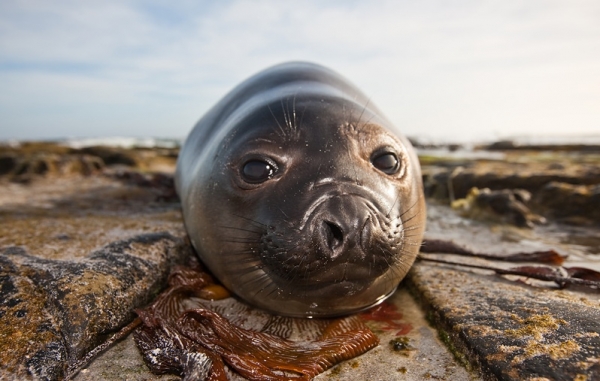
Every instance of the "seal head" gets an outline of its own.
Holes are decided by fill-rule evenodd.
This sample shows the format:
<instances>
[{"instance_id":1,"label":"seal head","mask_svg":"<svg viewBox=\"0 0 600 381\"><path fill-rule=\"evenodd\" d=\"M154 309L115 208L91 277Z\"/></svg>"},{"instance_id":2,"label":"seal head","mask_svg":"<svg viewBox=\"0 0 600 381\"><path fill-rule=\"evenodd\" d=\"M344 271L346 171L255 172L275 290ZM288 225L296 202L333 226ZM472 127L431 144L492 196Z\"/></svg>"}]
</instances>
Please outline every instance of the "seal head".
<instances>
[{"instance_id":1,"label":"seal head","mask_svg":"<svg viewBox=\"0 0 600 381\"><path fill-rule=\"evenodd\" d=\"M200 120L185 142L177 165L176 186L181 199L185 224L191 240L200 258L224 285L248 303L282 315L310 317L336 316L359 311L381 302L393 292L414 261L422 239L425 221L425 208L419 164L410 144L368 99L365 95L339 75L321 66L305 63L291 63L275 66L252 77L233 90Z\"/></svg>"}]
</instances>

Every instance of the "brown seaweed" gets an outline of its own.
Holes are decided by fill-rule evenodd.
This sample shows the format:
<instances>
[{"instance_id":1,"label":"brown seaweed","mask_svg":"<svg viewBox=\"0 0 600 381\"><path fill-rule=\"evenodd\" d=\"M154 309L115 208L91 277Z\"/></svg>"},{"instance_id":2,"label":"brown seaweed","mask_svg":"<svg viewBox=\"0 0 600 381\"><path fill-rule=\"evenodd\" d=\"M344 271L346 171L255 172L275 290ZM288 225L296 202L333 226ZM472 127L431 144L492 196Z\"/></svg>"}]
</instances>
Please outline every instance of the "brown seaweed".
<instances>
[{"instance_id":1,"label":"brown seaweed","mask_svg":"<svg viewBox=\"0 0 600 381\"><path fill-rule=\"evenodd\" d=\"M546 265L533 265L513 267L507 269L484 265L480 265L433 258L422 255L418 256L420 260L493 271L502 275L514 275L547 281L552 281L562 288L572 285L578 285L591 288L600 288L600 273L592 269L581 267L561 267L567 257L558 253L554 250L514 253L501 256L484 253L475 252L451 241L430 239L423 242L421 253L436 253L451 254L497 261L512 262L530 262Z\"/></svg>"},{"instance_id":2,"label":"brown seaweed","mask_svg":"<svg viewBox=\"0 0 600 381\"><path fill-rule=\"evenodd\" d=\"M535 279L554 282L562 288L572 285L578 285L586 287L600 289L600 273L594 270L580 267L566 267L558 266L554 267L544 266L524 266L512 267L507 269L484 265L478 265L453 261L444 260L422 256L420 256L419 260L472 268L494 271L496 273L502 275L513 275L522 276Z\"/></svg>"},{"instance_id":3,"label":"brown seaweed","mask_svg":"<svg viewBox=\"0 0 600 381\"><path fill-rule=\"evenodd\" d=\"M273 334L241 328L200 303L195 302L196 307L190 308L186 302L192 297L201 298L207 295L220 295L219 287L207 273L197 268L179 268L172 273L169 280L170 287L164 292L147 308L136 310L143 324L134 334L136 343L143 354L145 362L153 372L158 374L173 373L183 376L185 380L227 380L225 364L249 380L273 381L278 380L308 380L339 362L355 357L378 345L378 339L356 316L330 320L318 338L312 341L291 341Z\"/></svg>"},{"instance_id":4,"label":"brown seaweed","mask_svg":"<svg viewBox=\"0 0 600 381\"><path fill-rule=\"evenodd\" d=\"M554 250L549 250L529 252L525 252L513 253L505 255L498 255L485 253L475 252L469 249L459 245L452 241L432 239L425 239L419 252L424 253L441 253L459 255L500 261L515 262L532 262L556 265L561 265L567 257L560 254Z\"/></svg>"}]
</instances>

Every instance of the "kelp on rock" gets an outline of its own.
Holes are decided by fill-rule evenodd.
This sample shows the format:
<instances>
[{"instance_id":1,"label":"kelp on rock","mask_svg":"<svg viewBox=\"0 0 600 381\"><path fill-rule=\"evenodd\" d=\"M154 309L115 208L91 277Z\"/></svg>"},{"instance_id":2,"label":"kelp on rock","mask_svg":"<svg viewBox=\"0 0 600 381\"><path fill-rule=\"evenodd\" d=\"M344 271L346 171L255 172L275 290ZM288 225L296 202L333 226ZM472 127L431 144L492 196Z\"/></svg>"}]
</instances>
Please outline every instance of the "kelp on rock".
<instances>
[{"instance_id":1,"label":"kelp on rock","mask_svg":"<svg viewBox=\"0 0 600 381\"><path fill-rule=\"evenodd\" d=\"M340 319L300 319L275 316L251 308L229 296L226 290L214 282L213 278L196 262L192 266L178 268L170 275L168 288L147 308L136 310L143 324L134 334L136 343L142 352L146 363L153 372L159 374L171 373L181 375L184 380L227 380L227 373L233 371L250 380L272 381L279 380L309 380L338 363L364 353L378 345L379 339L356 315Z\"/></svg>"}]
</instances>

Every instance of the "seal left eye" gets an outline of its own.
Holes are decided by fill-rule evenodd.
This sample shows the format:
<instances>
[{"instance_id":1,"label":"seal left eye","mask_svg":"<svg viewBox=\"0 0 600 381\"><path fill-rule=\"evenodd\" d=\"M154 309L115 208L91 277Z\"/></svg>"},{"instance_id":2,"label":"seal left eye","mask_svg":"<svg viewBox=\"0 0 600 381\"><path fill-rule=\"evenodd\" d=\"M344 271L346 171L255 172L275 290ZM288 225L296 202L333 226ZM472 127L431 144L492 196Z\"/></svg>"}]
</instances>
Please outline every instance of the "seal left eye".
<instances>
[{"instance_id":1,"label":"seal left eye","mask_svg":"<svg viewBox=\"0 0 600 381\"><path fill-rule=\"evenodd\" d=\"M387 174L393 174L397 172L399 168L399 161L396 155L393 153L386 152L378 155L372 158L371 161L374 167Z\"/></svg>"},{"instance_id":2,"label":"seal left eye","mask_svg":"<svg viewBox=\"0 0 600 381\"><path fill-rule=\"evenodd\" d=\"M275 165L266 161L258 160L250 160L243 165L241 172L242 177L246 182L251 183L261 183L272 178L275 174L277 169Z\"/></svg>"}]
</instances>

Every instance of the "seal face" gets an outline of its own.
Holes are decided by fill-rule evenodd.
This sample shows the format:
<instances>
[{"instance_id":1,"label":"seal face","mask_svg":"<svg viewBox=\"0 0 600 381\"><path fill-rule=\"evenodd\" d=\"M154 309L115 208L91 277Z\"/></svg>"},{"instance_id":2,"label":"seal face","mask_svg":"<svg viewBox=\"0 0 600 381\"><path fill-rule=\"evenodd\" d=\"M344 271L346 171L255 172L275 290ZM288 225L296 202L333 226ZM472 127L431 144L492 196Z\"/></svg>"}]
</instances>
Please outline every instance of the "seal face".
<instances>
[{"instance_id":1,"label":"seal face","mask_svg":"<svg viewBox=\"0 0 600 381\"><path fill-rule=\"evenodd\" d=\"M356 312L381 302L393 292L412 264L419 250L425 223L425 208L419 164L410 144L361 92L339 75L321 66L305 63L287 63L270 68L248 79L229 93L200 120L188 137L181 151L176 171L176 186L181 199L185 224L191 240L201 259L224 285L248 303L282 315L326 317Z\"/></svg>"}]
</instances>

